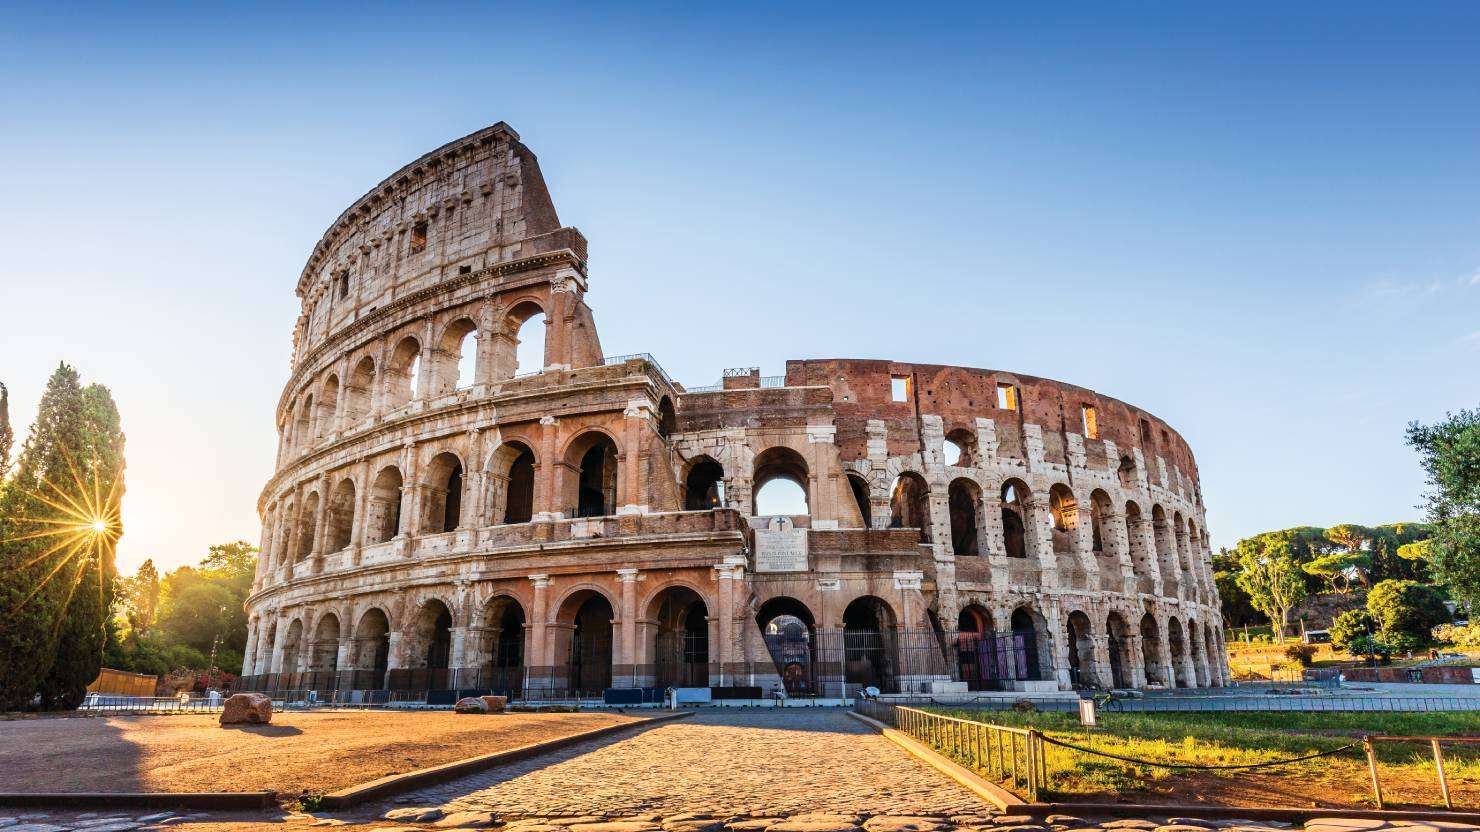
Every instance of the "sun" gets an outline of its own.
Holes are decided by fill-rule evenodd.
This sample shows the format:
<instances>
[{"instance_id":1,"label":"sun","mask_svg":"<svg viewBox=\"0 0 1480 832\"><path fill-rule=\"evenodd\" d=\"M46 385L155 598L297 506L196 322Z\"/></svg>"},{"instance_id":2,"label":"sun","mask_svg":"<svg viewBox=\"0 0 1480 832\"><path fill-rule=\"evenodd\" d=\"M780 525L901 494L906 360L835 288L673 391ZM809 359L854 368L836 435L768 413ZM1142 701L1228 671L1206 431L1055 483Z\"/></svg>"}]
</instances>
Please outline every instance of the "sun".
<instances>
[{"instance_id":1,"label":"sun","mask_svg":"<svg viewBox=\"0 0 1480 832\"><path fill-rule=\"evenodd\" d=\"M22 491L34 503L40 504L36 515L15 517L10 525L14 532L7 540L14 542L32 539L41 540L48 544L45 549L20 566L24 569L46 560L54 560L52 567L10 611L0 610L0 617L18 612L52 579L71 580L67 595L68 602L89 568L99 568L111 553L121 533L120 512L120 488L123 477L117 476L106 486L100 479L96 470L85 480L68 459L69 482L64 480L59 483L43 477L40 482L41 489Z\"/></svg>"}]
</instances>

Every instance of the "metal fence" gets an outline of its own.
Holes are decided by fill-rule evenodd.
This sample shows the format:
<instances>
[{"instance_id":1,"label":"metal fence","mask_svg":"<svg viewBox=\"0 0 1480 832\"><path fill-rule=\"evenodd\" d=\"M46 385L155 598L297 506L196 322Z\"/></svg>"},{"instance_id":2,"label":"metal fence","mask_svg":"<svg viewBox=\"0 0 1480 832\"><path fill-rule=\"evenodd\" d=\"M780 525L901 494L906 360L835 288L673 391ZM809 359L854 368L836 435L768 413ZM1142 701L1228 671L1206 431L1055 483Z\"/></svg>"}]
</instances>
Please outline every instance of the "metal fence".
<instances>
[{"instance_id":1,"label":"metal fence","mask_svg":"<svg viewBox=\"0 0 1480 832\"><path fill-rule=\"evenodd\" d=\"M861 699L854 707L857 712L895 728L981 775L996 780L1027 801L1036 802L1047 784L1047 770L1041 732L1035 729L1006 726L943 715L915 708Z\"/></svg>"}]
</instances>

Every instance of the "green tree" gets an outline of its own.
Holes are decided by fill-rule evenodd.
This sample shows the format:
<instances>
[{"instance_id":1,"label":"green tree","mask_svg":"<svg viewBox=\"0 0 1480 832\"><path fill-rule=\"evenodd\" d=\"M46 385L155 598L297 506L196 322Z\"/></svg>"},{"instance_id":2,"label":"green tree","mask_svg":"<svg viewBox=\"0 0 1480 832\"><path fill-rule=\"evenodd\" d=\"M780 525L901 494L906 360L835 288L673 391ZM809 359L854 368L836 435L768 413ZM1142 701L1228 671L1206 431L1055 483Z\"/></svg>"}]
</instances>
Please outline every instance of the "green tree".
<instances>
[{"instance_id":1,"label":"green tree","mask_svg":"<svg viewBox=\"0 0 1480 832\"><path fill-rule=\"evenodd\" d=\"M1369 580L1373 583L1388 579L1429 580L1429 571L1426 556L1413 556L1425 550L1409 548L1423 543L1433 536L1434 530L1430 523L1400 522L1373 527L1370 545L1371 563Z\"/></svg>"},{"instance_id":2,"label":"green tree","mask_svg":"<svg viewBox=\"0 0 1480 832\"><path fill-rule=\"evenodd\" d=\"M1283 643L1289 612L1307 596L1304 576L1295 559L1295 548L1290 537L1262 535L1258 538L1239 541L1240 571L1236 579L1238 586L1247 593L1253 606L1266 615L1275 627L1277 641Z\"/></svg>"},{"instance_id":3,"label":"green tree","mask_svg":"<svg viewBox=\"0 0 1480 832\"><path fill-rule=\"evenodd\" d=\"M0 487L0 712L27 707L52 666L63 612L68 603L78 550L55 532L67 534L74 519L57 498L73 490L73 473L78 464L77 454L85 446L86 420L78 371L62 363L47 382L36 417L15 461L15 475Z\"/></svg>"},{"instance_id":4,"label":"green tree","mask_svg":"<svg viewBox=\"0 0 1480 832\"><path fill-rule=\"evenodd\" d=\"M4 480L9 468L14 436L9 416L8 390L4 384L0 382L0 481Z\"/></svg>"},{"instance_id":5,"label":"green tree","mask_svg":"<svg viewBox=\"0 0 1480 832\"><path fill-rule=\"evenodd\" d=\"M1442 596L1431 586L1412 581L1386 580L1376 585L1367 596L1367 611L1376 627L1375 635L1382 641L1400 650L1407 651L1427 646L1433 642L1431 632L1434 627L1449 622L1451 618Z\"/></svg>"},{"instance_id":6,"label":"green tree","mask_svg":"<svg viewBox=\"0 0 1480 832\"><path fill-rule=\"evenodd\" d=\"M100 673L107 638L106 625L111 615L114 597L117 509L100 510L94 506L92 518L84 518L85 522L99 521L108 530L95 535L85 557L76 558L70 570L72 587L58 622L54 661L38 688L43 709L75 709L82 703L87 687ZM92 484L101 493L107 494L112 507L121 499L124 462L124 440L118 410L107 387L94 384L83 389L83 445L75 454L80 479L84 487Z\"/></svg>"},{"instance_id":7,"label":"green tree","mask_svg":"<svg viewBox=\"0 0 1480 832\"><path fill-rule=\"evenodd\" d=\"M1429 520L1434 526L1428 562L1438 580L1448 585L1456 597L1472 607L1480 600L1480 408L1447 415L1445 420L1431 426L1411 422L1406 433L1407 442L1417 450L1431 489L1426 499Z\"/></svg>"},{"instance_id":8,"label":"green tree","mask_svg":"<svg viewBox=\"0 0 1480 832\"><path fill-rule=\"evenodd\" d=\"M1365 569L1370 566L1370 556L1362 551L1344 551L1324 555L1302 565L1303 571L1309 574L1316 575L1327 581L1332 591L1344 594L1350 591L1350 576L1365 574Z\"/></svg>"},{"instance_id":9,"label":"green tree","mask_svg":"<svg viewBox=\"0 0 1480 832\"><path fill-rule=\"evenodd\" d=\"M1371 616L1363 609L1352 609L1341 613L1335 618L1329 629L1333 648L1340 650L1349 650L1354 639L1374 633L1377 627Z\"/></svg>"},{"instance_id":10,"label":"green tree","mask_svg":"<svg viewBox=\"0 0 1480 832\"><path fill-rule=\"evenodd\" d=\"M122 613L129 626L129 640L136 645L141 636L146 635L154 626L157 616L160 593L160 580L157 569L151 559L146 559L133 577L120 578L118 594Z\"/></svg>"},{"instance_id":11,"label":"green tree","mask_svg":"<svg viewBox=\"0 0 1480 832\"><path fill-rule=\"evenodd\" d=\"M1237 556L1226 548L1222 548L1212 558L1215 588L1221 600L1222 615L1225 627L1236 627L1258 622L1260 613L1253 607L1248 594L1236 583L1239 567Z\"/></svg>"},{"instance_id":12,"label":"green tree","mask_svg":"<svg viewBox=\"0 0 1480 832\"><path fill-rule=\"evenodd\" d=\"M1374 536L1370 528L1356 524L1346 523L1325 529L1325 537L1343 550L1315 558L1312 563L1323 562L1327 564L1328 572L1305 570L1331 581L1329 569L1333 562L1329 559L1334 555L1344 555L1346 564L1342 572L1343 576L1355 576L1365 585L1369 585L1368 570L1371 565L1370 556L1364 551ZM1343 587L1349 588L1348 582Z\"/></svg>"}]
</instances>

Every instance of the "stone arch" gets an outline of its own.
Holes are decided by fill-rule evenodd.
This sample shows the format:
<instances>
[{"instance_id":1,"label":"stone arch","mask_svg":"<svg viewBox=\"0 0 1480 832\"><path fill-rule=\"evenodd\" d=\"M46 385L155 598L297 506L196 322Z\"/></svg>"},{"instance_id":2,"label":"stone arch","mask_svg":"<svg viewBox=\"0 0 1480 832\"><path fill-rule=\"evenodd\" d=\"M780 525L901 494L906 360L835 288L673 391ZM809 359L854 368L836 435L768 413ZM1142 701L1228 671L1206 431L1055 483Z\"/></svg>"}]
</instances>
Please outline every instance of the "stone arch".
<instances>
[{"instance_id":1,"label":"stone arch","mask_svg":"<svg viewBox=\"0 0 1480 832\"><path fill-rule=\"evenodd\" d=\"M325 527L326 543L324 552L338 552L351 546L355 515L355 482L349 477L343 477L333 489L327 509L327 515Z\"/></svg>"},{"instance_id":2,"label":"stone arch","mask_svg":"<svg viewBox=\"0 0 1480 832\"><path fill-rule=\"evenodd\" d=\"M724 471L721 464L708 455L702 455L690 459L686 465L683 480L684 510L691 511L707 510L722 507L724 503Z\"/></svg>"},{"instance_id":3,"label":"stone arch","mask_svg":"<svg viewBox=\"0 0 1480 832\"><path fill-rule=\"evenodd\" d=\"M1053 678L1052 658L1053 654L1053 642L1045 617L1030 605L1024 604L1014 609L1009 617L1010 637L1010 665L1013 679L1029 681L1047 681Z\"/></svg>"},{"instance_id":4,"label":"stone arch","mask_svg":"<svg viewBox=\"0 0 1480 832\"><path fill-rule=\"evenodd\" d=\"M1204 646L1210 685L1221 688L1224 684L1223 661L1224 652L1218 641L1219 635L1215 627L1210 624L1203 627Z\"/></svg>"},{"instance_id":5,"label":"stone arch","mask_svg":"<svg viewBox=\"0 0 1480 832\"><path fill-rule=\"evenodd\" d=\"M339 618L334 612L327 612L320 616L316 624L309 662L309 670L318 673L333 673L338 670L338 650L341 637L341 628Z\"/></svg>"},{"instance_id":6,"label":"stone arch","mask_svg":"<svg viewBox=\"0 0 1480 832\"><path fill-rule=\"evenodd\" d=\"M375 381L375 360L367 355L361 357L354 367L343 392L344 402L343 415L345 425L354 425L367 418L370 414L373 402L373 393Z\"/></svg>"},{"instance_id":7,"label":"stone arch","mask_svg":"<svg viewBox=\"0 0 1480 832\"><path fill-rule=\"evenodd\" d=\"M1094 489L1090 495L1091 535L1091 551L1097 555L1110 555L1114 554L1110 541L1110 520L1113 514L1113 507L1108 493L1101 489Z\"/></svg>"},{"instance_id":8,"label":"stone arch","mask_svg":"<svg viewBox=\"0 0 1480 832\"><path fill-rule=\"evenodd\" d=\"M1193 676L1198 687L1210 687L1209 667L1206 651L1206 645L1202 637L1202 629L1196 620L1189 618L1186 623L1187 632L1188 654L1191 659Z\"/></svg>"},{"instance_id":9,"label":"stone arch","mask_svg":"<svg viewBox=\"0 0 1480 832\"><path fill-rule=\"evenodd\" d=\"M1177 617L1169 617L1167 627L1167 644L1168 654L1172 669L1175 686L1187 688L1195 686L1195 679L1191 674L1191 663L1183 636L1183 628Z\"/></svg>"},{"instance_id":10,"label":"stone arch","mask_svg":"<svg viewBox=\"0 0 1480 832\"><path fill-rule=\"evenodd\" d=\"M1052 524L1052 545L1054 553L1058 555L1068 554L1075 550L1075 538L1077 534L1079 522L1078 509L1078 500L1066 485L1059 483L1051 486L1049 493L1049 507Z\"/></svg>"},{"instance_id":11,"label":"stone arch","mask_svg":"<svg viewBox=\"0 0 1480 832\"><path fill-rule=\"evenodd\" d=\"M969 478L960 477L951 481L948 488L948 501L951 525L952 549L956 556L972 556L981 554L980 536L985 525L980 516L982 501L981 490L977 483Z\"/></svg>"},{"instance_id":12,"label":"stone arch","mask_svg":"<svg viewBox=\"0 0 1480 832\"><path fill-rule=\"evenodd\" d=\"M612 683L614 605L604 592L589 587L577 589L567 595L557 609L558 626L553 628L555 660L563 666L568 695L580 697L599 697Z\"/></svg>"},{"instance_id":13,"label":"stone arch","mask_svg":"<svg viewBox=\"0 0 1480 832\"><path fill-rule=\"evenodd\" d=\"M318 491L313 491L305 498L302 509L299 513L297 539L297 549L295 553L295 562L301 562L310 557L314 550L315 538L315 528L320 502L320 497Z\"/></svg>"},{"instance_id":14,"label":"stone arch","mask_svg":"<svg viewBox=\"0 0 1480 832\"><path fill-rule=\"evenodd\" d=\"M919 528L922 541L931 543L931 525L929 503L929 488L923 476L913 471L902 471L892 486L890 501L891 516L889 528Z\"/></svg>"},{"instance_id":15,"label":"stone arch","mask_svg":"<svg viewBox=\"0 0 1480 832\"><path fill-rule=\"evenodd\" d=\"M531 297L516 300L499 322L494 352L494 379L500 380L542 372L546 364L545 360L549 320L542 304ZM540 357L537 365L526 367L519 364L520 344L527 344L525 353L537 353Z\"/></svg>"},{"instance_id":16,"label":"stone arch","mask_svg":"<svg viewBox=\"0 0 1480 832\"><path fill-rule=\"evenodd\" d=\"M1066 617L1065 632L1071 684L1077 688L1093 688L1101 686L1095 664L1094 634L1091 620L1083 611L1075 610Z\"/></svg>"},{"instance_id":17,"label":"stone arch","mask_svg":"<svg viewBox=\"0 0 1480 832\"><path fill-rule=\"evenodd\" d=\"M312 447L314 443L313 419L315 408L314 404L315 398L312 393L308 393L300 402L297 412L294 431L295 447L299 449L306 449Z\"/></svg>"},{"instance_id":18,"label":"stone arch","mask_svg":"<svg viewBox=\"0 0 1480 832\"><path fill-rule=\"evenodd\" d=\"M707 687L709 683L709 609L700 593L690 586L679 584L669 584L653 594L646 606L646 619L651 622L651 653L655 686L661 689L672 687Z\"/></svg>"},{"instance_id":19,"label":"stone arch","mask_svg":"<svg viewBox=\"0 0 1480 832\"><path fill-rule=\"evenodd\" d=\"M756 618L765 645L786 692L792 696L816 695L819 689L816 663L817 651L815 618L809 608L799 600L786 596L775 596L762 603L757 611Z\"/></svg>"},{"instance_id":20,"label":"stone arch","mask_svg":"<svg viewBox=\"0 0 1480 832\"><path fill-rule=\"evenodd\" d=\"M385 371L385 411L391 411L401 407L420 395L418 388L418 378L421 356L421 344L414 336L409 335L400 339L392 352Z\"/></svg>"},{"instance_id":21,"label":"stone arch","mask_svg":"<svg viewBox=\"0 0 1480 832\"><path fill-rule=\"evenodd\" d=\"M1133 687L1131 639L1132 635L1123 615L1117 611L1112 611L1107 615L1106 622L1107 652L1109 661L1110 687L1119 689Z\"/></svg>"},{"instance_id":22,"label":"stone arch","mask_svg":"<svg viewBox=\"0 0 1480 832\"><path fill-rule=\"evenodd\" d=\"M525 687L525 669L526 665L525 634L528 624L524 608L518 599L508 594L496 594L488 600L483 611L482 686L506 694L516 694Z\"/></svg>"},{"instance_id":23,"label":"stone arch","mask_svg":"<svg viewBox=\"0 0 1480 832\"><path fill-rule=\"evenodd\" d=\"M1003 676L999 665L1001 657L991 612L979 604L968 604L958 613L956 645L958 680L967 683L969 690L977 691L991 689L995 681Z\"/></svg>"},{"instance_id":24,"label":"stone arch","mask_svg":"<svg viewBox=\"0 0 1480 832\"><path fill-rule=\"evenodd\" d=\"M362 613L354 631L355 651L352 661L355 674L353 688L378 689L385 687L389 663L389 649L391 622L384 610L378 607L371 607Z\"/></svg>"},{"instance_id":25,"label":"stone arch","mask_svg":"<svg viewBox=\"0 0 1480 832\"><path fill-rule=\"evenodd\" d=\"M1170 686L1163 672L1167 658L1163 651L1163 646L1159 628L1155 617L1148 611L1142 617L1140 623L1140 634L1143 658L1143 669L1148 683L1163 686Z\"/></svg>"},{"instance_id":26,"label":"stone arch","mask_svg":"<svg viewBox=\"0 0 1480 832\"><path fill-rule=\"evenodd\" d=\"M1159 503L1152 506L1151 522L1163 586L1163 594L1170 597L1177 596L1180 585L1174 534L1165 510Z\"/></svg>"},{"instance_id":27,"label":"stone arch","mask_svg":"<svg viewBox=\"0 0 1480 832\"><path fill-rule=\"evenodd\" d=\"M676 413L672 397L665 395L660 398L657 408L655 427L660 436L665 439L669 438L676 429Z\"/></svg>"},{"instance_id":28,"label":"stone arch","mask_svg":"<svg viewBox=\"0 0 1480 832\"><path fill-rule=\"evenodd\" d=\"M478 326L471 317L463 316L450 321L443 329L437 342L437 353L434 365L436 377L434 385L434 396L449 393L457 389L469 387L477 381L477 360Z\"/></svg>"},{"instance_id":29,"label":"stone arch","mask_svg":"<svg viewBox=\"0 0 1480 832\"><path fill-rule=\"evenodd\" d=\"M889 604L878 596L864 595L854 599L845 607L842 618L844 643L844 683L854 690L869 687L876 687L882 692L898 692L898 660L896 636L896 616Z\"/></svg>"},{"instance_id":30,"label":"stone arch","mask_svg":"<svg viewBox=\"0 0 1480 832\"><path fill-rule=\"evenodd\" d=\"M314 440L319 441L332 434L337 428L336 410L340 393L340 383L338 375L331 373L325 381L319 395L317 409L314 415Z\"/></svg>"},{"instance_id":31,"label":"stone arch","mask_svg":"<svg viewBox=\"0 0 1480 832\"><path fill-rule=\"evenodd\" d=\"M402 533L401 514L403 479L400 469L394 465L387 465L378 472L367 495L368 529L368 542L372 544L388 541Z\"/></svg>"},{"instance_id":32,"label":"stone arch","mask_svg":"<svg viewBox=\"0 0 1480 832\"><path fill-rule=\"evenodd\" d=\"M943 448L946 465L964 468L975 468L979 463L979 452L977 446L977 438L975 432L963 427L948 431L944 437L944 443L950 443ZM952 461L953 452L956 458Z\"/></svg>"},{"instance_id":33,"label":"stone arch","mask_svg":"<svg viewBox=\"0 0 1480 832\"><path fill-rule=\"evenodd\" d=\"M424 600L407 622L407 628L402 637L404 642L403 656L405 672L391 674L405 677L396 688L439 690L448 688L448 671L451 662L452 630L455 621L452 606L436 596Z\"/></svg>"},{"instance_id":34,"label":"stone arch","mask_svg":"<svg viewBox=\"0 0 1480 832\"><path fill-rule=\"evenodd\" d=\"M530 444L521 439L507 439L490 454L486 470L489 474L489 486L491 521L494 525L525 523L533 518L536 483L537 457Z\"/></svg>"},{"instance_id":35,"label":"stone arch","mask_svg":"<svg viewBox=\"0 0 1480 832\"><path fill-rule=\"evenodd\" d=\"M803 510L799 512L779 512L791 514L811 514L812 496L810 488L809 468L804 457L794 449L784 446L773 446L756 455L753 462L752 487L754 514L761 516L777 513L769 509L785 506L787 499L795 500L795 495L786 495L789 489L772 483L783 481L792 483L799 490ZM769 492L764 501L768 504L763 506L763 492Z\"/></svg>"},{"instance_id":36,"label":"stone arch","mask_svg":"<svg viewBox=\"0 0 1480 832\"><path fill-rule=\"evenodd\" d=\"M618 444L612 436L600 428L591 427L580 433L568 443L564 457L569 472L565 479L564 502L573 517L596 517L615 515L617 506L620 459L618 451Z\"/></svg>"},{"instance_id":37,"label":"stone arch","mask_svg":"<svg viewBox=\"0 0 1480 832\"><path fill-rule=\"evenodd\" d=\"M1002 527L1005 555L1011 558L1027 558L1031 555L1036 555L1036 539L1032 532L1032 492L1023 480L1011 477L1004 482L1000 490Z\"/></svg>"},{"instance_id":38,"label":"stone arch","mask_svg":"<svg viewBox=\"0 0 1480 832\"><path fill-rule=\"evenodd\" d=\"M1148 553L1144 531L1145 520L1140 508L1134 501L1128 501L1125 505L1125 531L1136 581L1137 591L1141 593L1155 593L1155 580L1153 576L1155 571L1154 554Z\"/></svg>"},{"instance_id":39,"label":"stone arch","mask_svg":"<svg viewBox=\"0 0 1480 832\"><path fill-rule=\"evenodd\" d=\"M295 617L289 624L284 638L281 658L280 673L287 674L297 674L301 656L304 625L301 617Z\"/></svg>"},{"instance_id":40,"label":"stone arch","mask_svg":"<svg viewBox=\"0 0 1480 832\"><path fill-rule=\"evenodd\" d=\"M464 469L461 459L453 451L442 451L432 458L425 470L425 491L422 530L427 533L450 532L460 527L462 520Z\"/></svg>"},{"instance_id":41,"label":"stone arch","mask_svg":"<svg viewBox=\"0 0 1480 832\"><path fill-rule=\"evenodd\" d=\"M298 519L296 511L297 503L295 499L289 498L281 503L278 516L277 539L274 549L273 567L282 567L294 561L295 554L291 549L293 538L293 534L297 527Z\"/></svg>"}]
</instances>

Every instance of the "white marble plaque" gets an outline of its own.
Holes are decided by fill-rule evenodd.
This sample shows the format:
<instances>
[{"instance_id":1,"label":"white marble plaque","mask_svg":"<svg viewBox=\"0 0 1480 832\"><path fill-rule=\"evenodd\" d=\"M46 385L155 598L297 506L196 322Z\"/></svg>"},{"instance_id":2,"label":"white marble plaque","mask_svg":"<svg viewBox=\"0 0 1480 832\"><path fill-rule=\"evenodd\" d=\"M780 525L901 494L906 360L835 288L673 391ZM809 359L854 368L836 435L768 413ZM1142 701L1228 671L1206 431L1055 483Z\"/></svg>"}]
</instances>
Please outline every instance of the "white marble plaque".
<instances>
[{"instance_id":1,"label":"white marble plaque","mask_svg":"<svg viewBox=\"0 0 1480 832\"><path fill-rule=\"evenodd\" d=\"M756 572L805 572L808 568L807 530L794 528L788 518L772 518L770 528L755 530L756 550Z\"/></svg>"}]
</instances>

